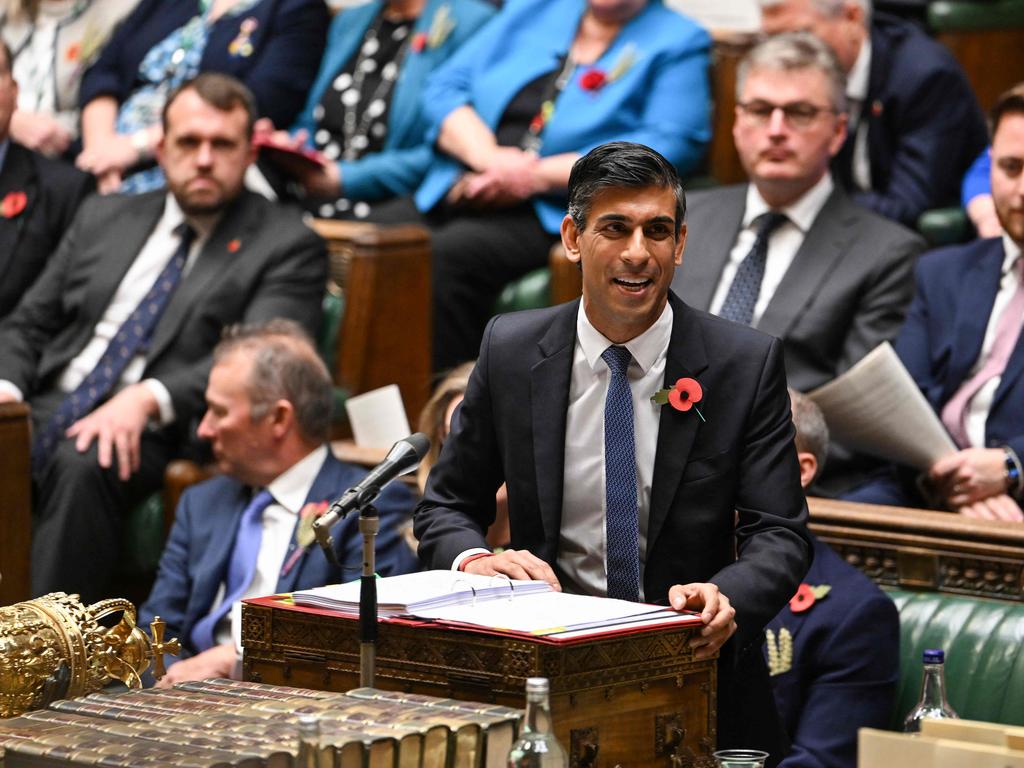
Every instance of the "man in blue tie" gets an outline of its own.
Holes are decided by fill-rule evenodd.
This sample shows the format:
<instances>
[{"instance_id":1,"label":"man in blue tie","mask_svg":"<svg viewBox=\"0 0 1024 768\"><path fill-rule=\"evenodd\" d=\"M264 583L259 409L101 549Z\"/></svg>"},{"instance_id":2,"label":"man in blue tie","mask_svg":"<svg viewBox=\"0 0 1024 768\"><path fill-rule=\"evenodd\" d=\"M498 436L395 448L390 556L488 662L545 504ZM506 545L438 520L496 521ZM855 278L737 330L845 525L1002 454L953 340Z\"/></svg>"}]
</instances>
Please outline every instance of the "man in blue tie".
<instances>
[{"instance_id":1,"label":"man in blue tie","mask_svg":"<svg viewBox=\"0 0 1024 768\"><path fill-rule=\"evenodd\" d=\"M210 441L221 475L186 490L181 499L151 595L140 611L140 621L149 622L156 614L168 622L168 632L182 641L183 659L172 664L159 685L235 674L240 634L240 599L247 597L304 589L359 577L362 541L356 515L347 516L332 529L340 570L331 564L312 539L312 521L331 501L362 480L366 472L336 460L327 445L333 390L329 374L302 328L289 321L273 321L262 326L232 327L213 352L214 361L206 391L207 410L198 428L199 437ZM375 503L381 519L377 541L377 571L386 576L417 571L417 559L400 533L414 506L411 492L399 483L388 486Z\"/></svg>"},{"instance_id":2,"label":"man in blue tie","mask_svg":"<svg viewBox=\"0 0 1024 768\"><path fill-rule=\"evenodd\" d=\"M691 644L697 659L719 652L718 745L768 749L776 760L784 750L761 650L764 627L793 594L809 563L810 553L780 341L688 307L668 289L686 243L685 200L676 171L660 154L643 145L616 142L599 146L575 163L569 181L569 211L561 227L567 256L582 267L583 299L559 307L496 317L489 325L455 425L414 516L420 557L429 567L544 579L567 591L660 603L699 611L705 626ZM511 547L500 554L491 553L483 535L494 518L494 495L501 482L507 483Z\"/></svg>"},{"instance_id":3,"label":"man in blue tie","mask_svg":"<svg viewBox=\"0 0 1024 768\"><path fill-rule=\"evenodd\" d=\"M25 400L32 405L33 431L32 462L35 497L31 587L35 595L57 590L80 593L86 603L112 595L111 579L118 554L122 512L160 487L165 464L182 450L201 411L212 349L225 325L284 316L300 322L311 334L317 330L326 271L325 245L294 214L243 190L244 172L254 156L251 137L254 108L251 95L239 82L222 74L204 74L172 93L164 110L165 133L157 154L169 187L146 195L93 197L83 204L47 268L0 327L0 400Z\"/></svg>"}]
</instances>

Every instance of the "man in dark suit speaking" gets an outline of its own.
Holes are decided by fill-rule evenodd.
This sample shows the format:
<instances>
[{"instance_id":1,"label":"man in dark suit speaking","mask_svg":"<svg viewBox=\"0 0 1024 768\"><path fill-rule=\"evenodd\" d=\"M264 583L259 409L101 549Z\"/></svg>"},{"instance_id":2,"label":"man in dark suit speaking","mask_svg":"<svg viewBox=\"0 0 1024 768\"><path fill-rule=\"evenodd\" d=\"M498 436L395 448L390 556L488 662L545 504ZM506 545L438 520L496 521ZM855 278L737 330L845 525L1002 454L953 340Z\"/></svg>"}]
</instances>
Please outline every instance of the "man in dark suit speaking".
<instances>
[{"instance_id":1,"label":"man in dark suit speaking","mask_svg":"<svg viewBox=\"0 0 1024 768\"><path fill-rule=\"evenodd\" d=\"M210 368L210 354L225 325L286 317L300 322L311 335L317 331L326 272L325 245L297 216L243 190L243 176L255 153L250 140L254 111L251 94L232 77L205 73L170 96L164 114L165 131L158 155L169 189L135 197L92 197L84 203L40 278L0 327L0 400L24 399L31 404L33 423L32 466L36 492L32 555L32 592L36 595L56 590L79 593L87 603L110 595L110 580L118 551L121 512L159 488L166 463L179 451L203 408L203 391Z\"/></svg>"},{"instance_id":2,"label":"man in dark suit speaking","mask_svg":"<svg viewBox=\"0 0 1024 768\"><path fill-rule=\"evenodd\" d=\"M676 172L660 154L640 145L617 142L595 148L575 164L569 181L569 213L562 222L562 238L568 257L582 266L583 302L494 318L490 323L455 426L414 517L421 557L430 567L545 579L569 591L656 602L700 611L705 626L692 644L699 659L722 649L719 670L719 745L767 748L777 759L782 749L760 646L765 625L791 596L809 564L805 503L800 486L780 342L768 336L689 308L668 290L686 241L685 202ZM496 555L487 550L484 534L494 517L494 493L503 481L507 484L512 548Z\"/></svg>"}]
</instances>

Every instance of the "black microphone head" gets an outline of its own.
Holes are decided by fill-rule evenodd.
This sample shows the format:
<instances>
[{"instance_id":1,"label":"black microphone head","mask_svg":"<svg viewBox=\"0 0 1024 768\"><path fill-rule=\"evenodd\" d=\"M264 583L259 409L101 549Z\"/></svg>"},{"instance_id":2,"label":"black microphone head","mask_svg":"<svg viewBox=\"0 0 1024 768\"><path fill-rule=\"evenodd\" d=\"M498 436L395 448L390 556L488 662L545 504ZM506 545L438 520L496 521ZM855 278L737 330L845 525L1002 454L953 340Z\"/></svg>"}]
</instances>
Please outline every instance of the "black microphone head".
<instances>
[{"instance_id":1,"label":"black microphone head","mask_svg":"<svg viewBox=\"0 0 1024 768\"><path fill-rule=\"evenodd\" d=\"M421 432L417 432L409 436L406 440L414 450L418 459L421 460L425 457L430 447L430 441L426 434Z\"/></svg>"},{"instance_id":2,"label":"black microphone head","mask_svg":"<svg viewBox=\"0 0 1024 768\"><path fill-rule=\"evenodd\" d=\"M416 433L395 443L387 454L386 461L398 470L398 474L404 474L417 467L427 453L430 443L429 439L424 433Z\"/></svg>"}]
</instances>

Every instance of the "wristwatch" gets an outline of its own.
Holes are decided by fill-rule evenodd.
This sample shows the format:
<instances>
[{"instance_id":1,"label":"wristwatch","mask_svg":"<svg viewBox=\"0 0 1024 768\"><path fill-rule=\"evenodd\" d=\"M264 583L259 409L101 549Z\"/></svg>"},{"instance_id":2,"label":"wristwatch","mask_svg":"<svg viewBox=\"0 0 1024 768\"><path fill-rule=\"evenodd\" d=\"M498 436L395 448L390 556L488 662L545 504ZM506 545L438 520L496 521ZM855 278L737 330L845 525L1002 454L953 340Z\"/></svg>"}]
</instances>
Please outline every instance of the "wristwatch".
<instances>
[{"instance_id":1,"label":"wristwatch","mask_svg":"<svg viewBox=\"0 0 1024 768\"><path fill-rule=\"evenodd\" d=\"M1008 446L1003 446L1005 457L1005 467L1007 491L1015 497L1019 496L1024 489L1024 475L1020 460L1013 449Z\"/></svg>"}]
</instances>

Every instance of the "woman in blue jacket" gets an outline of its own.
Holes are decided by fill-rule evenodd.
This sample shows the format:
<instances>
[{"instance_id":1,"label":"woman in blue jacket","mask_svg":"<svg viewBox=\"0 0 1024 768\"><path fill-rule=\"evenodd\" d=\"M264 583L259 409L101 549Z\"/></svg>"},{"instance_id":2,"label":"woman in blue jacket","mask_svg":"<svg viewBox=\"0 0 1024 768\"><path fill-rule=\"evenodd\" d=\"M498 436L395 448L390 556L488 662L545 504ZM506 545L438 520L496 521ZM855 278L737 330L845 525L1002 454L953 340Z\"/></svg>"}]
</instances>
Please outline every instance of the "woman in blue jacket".
<instances>
[{"instance_id":1,"label":"woman in blue jacket","mask_svg":"<svg viewBox=\"0 0 1024 768\"><path fill-rule=\"evenodd\" d=\"M710 36L693 21L664 7L661 0L510 0L499 14L430 79L423 97L435 153L414 202L432 230L435 371L475 357L495 297L505 283L546 262L549 248L556 241L563 216L568 176L574 160L596 146L614 139L642 143L659 151L684 173L697 167L710 136L710 101L708 75Z\"/></svg>"}]
</instances>

